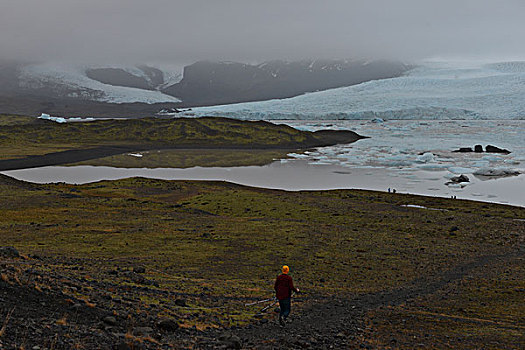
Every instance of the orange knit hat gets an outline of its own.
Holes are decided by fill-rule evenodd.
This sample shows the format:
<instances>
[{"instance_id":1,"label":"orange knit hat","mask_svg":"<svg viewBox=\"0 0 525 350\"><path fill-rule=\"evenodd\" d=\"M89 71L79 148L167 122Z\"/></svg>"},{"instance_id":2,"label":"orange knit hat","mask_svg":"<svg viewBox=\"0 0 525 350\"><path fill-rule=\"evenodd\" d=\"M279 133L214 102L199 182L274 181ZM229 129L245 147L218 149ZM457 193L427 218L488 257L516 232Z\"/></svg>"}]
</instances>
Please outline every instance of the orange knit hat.
<instances>
[{"instance_id":1,"label":"orange knit hat","mask_svg":"<svg viewBox=\"0 0 525 350\"><path fill-rule=\"evenodd\" d=\"M289 270L289 267L286 265L285 264L282 268L282 273L284 274L288 274Z\"/></svg>"}]
</instances>

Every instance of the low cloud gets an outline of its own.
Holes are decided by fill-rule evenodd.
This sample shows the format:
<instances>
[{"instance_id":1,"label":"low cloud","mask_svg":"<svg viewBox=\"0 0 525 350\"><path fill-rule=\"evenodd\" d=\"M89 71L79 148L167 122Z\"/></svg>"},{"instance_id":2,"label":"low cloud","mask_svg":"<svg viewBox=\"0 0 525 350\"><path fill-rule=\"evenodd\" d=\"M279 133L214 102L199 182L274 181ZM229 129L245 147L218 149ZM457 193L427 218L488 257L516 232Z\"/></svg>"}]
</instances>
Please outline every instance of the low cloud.
<instances>
[{"instance_id":1,"label":"low cloud","mask_svg":"<svg viewBox=\"0 0 525 350\"><path fill-rule=\"evenodd\" d=\"M330 0L324 1L302 0L267 0L263 1L241 0L103 0L2 0L0 7L0 59L51 60L112 63L117 62L179 62L184 63L204 59L257 62L269 59L330 58L364 57L412 60L440 56L518 59L525 56L525 48L522 43L525 33L525 2L521 0L454 0L429 1L425 0Z\"/></svg>"}]
</instances>

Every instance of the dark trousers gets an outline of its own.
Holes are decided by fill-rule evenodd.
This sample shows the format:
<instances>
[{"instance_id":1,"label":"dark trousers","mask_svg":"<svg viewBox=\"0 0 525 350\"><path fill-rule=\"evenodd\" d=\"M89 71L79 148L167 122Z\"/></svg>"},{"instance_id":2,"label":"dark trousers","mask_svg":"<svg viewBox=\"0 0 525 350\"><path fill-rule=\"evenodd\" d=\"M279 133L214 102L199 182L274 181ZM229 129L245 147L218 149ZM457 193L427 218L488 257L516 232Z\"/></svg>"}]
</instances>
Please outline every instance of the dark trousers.
<instances>
[{"instance_id":1,"label":"dark trousers","mask_svg":"<svg viewBox=\"0 0 525 350\"><path fill-rule=\"evenodd\" d=\"M280 312L280 317L284 317L286 319L290 313L291 309L291 298L287 298L285 299L279 300Z\"/></svg>"}]
</instances>

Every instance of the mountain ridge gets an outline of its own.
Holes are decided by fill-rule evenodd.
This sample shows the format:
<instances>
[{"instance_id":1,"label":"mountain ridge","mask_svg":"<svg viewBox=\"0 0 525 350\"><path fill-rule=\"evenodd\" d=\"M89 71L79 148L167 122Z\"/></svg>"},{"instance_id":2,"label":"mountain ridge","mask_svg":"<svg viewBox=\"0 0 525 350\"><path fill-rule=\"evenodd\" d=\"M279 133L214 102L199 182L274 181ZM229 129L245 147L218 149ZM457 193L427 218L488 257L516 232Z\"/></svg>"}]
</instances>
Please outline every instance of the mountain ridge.
<instances>
[{"instance_id":1,"label":"mountain ridge","mask_svg":"<svg viewBox=\"0 0 525 350\"><path fill-rule=\"evenodd\" d=\"M271 61L256 65L234 62L200 61L185 67L182 75L179 67L164 68L151 65L124 66L112 65L82 66L69 64L42 63L0 62L0 112L6 113L38 115L42 113L65 116L145 117L157 114L161 109L182 108L293 97L309 92L356 84L366 81L401 75L412 66L403 63L383 61L318 60L293 61Z\"/></svg>"}]
</instances>

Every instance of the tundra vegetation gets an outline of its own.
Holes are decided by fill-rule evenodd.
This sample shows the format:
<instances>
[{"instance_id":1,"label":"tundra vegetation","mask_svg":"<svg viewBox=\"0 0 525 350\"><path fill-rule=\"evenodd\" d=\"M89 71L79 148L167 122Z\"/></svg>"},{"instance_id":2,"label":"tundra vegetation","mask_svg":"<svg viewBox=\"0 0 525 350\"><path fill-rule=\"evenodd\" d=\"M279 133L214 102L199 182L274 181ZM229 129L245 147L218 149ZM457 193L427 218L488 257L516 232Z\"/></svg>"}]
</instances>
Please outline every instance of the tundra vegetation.
<instances>
[{"instance_id":1,"label":"tundra vegetation","mask_svg":"<svg viewBox=\"0 0 525 350\"><path fill-rule=\"evenodd\" d=\"M203 330L262 323L255 315L260 305L245 307L243 303L271 297L274 277L283 263L290 265L297 284L305 292L296 304L296 314L307 313L331 300L349 300L361 296L385 294L384 304L362 309L359 318L365 326L342 336L348 344L411 348L415 343L440 347L468 344L472 347L501 348L523 344L523 313L524 270L522 245L525 231L525 209L501 205L355 190L312 192L290 192L250 188L219 182L167 181L139 178L101 182L77 186L64 184L34 185L2 177L0 184L0 246L15 246L24 257L2 260L3 280L22 295L31 291L64 302L58 311L45 317L24 312L24 305L2 303L1 310L4 316L15 307L7 328L10 335L21 342L28 319L35 318L33 326L43 330L49 344L57 333L70 346L75 340L73 329L84 326L73 320L83 314L85 305L115 316L122 333L134 324L154 328L162 318L174 319L179 327ZM196 339L155 333L152 338L161 343L187 345ZM397 302L389 296L412 288L416 291ZM56 322L64 317L71 322L69 337ZM97 325L97 317L86 326L89 332L104 333ZM438 210L402 207L406 204L419 205ZM145 273L135 273L138 265ZM272 312L264 316L272 321Z\"/></svg>"},{"instance_id":2,"label":"tundra vegetation","mask_svg":"<svg viewBox=\"0 0 525 350\"><path fill-rule=\"evenodd\" d=\"M351 131L321 131L315 132L301 131L285 125L278 125L262 121L242 121L224 118L187 118L161 119L157 118L100 120L88 122L72 122L59 124L53 121L21 116L0 115L0 161L0 169L7 169L1 164L10 164L10 168L35 166L38 157L24 158L30 156L52 156L61 151L62 157L60 161L53 159L38 165L64 164L113 156L130 152L175 149L182 154L168 157L167 161L174 161L173 167L186 163L180 159L186 159L185 151L199 149L204 155L206 150L236 150L240 152L237 157L242 159L252 150L255 164L260 164L262 159L269 163L274 155L285 155L287 150L302 149L357 141L362 137ZM117 166L133 160L129 157L124 157L125 161L110 159ZM147 157L149 166L157 166L151 157ZM166 157L158 164L165 165ZM232 160L227 160L225 164L230 165ZM207 159L201 159L200 164ZM222 163L215 161L214 165ZM261 152L263 150L274 152Z\"/></svg>"},{"instance_id":3,"label":"tundra vegetation","mask_svg":"<svg viewBox=\"0 0 525 350\"><path fill-rule=\"evenodd\" d=\"M4 347L109 348L117 344L150 348L201 348L220 347L271 348L275 347L402 348L520 348L524 343L525 239L525 208L470 201L358 190L309 191L294 192L251 188L223 182L176 181L135 178L78 185L25 183L2 175L0 179L0 246L14 246L18 252L1 249L0 314L5 320L0 339ZM276 324L273 309L261 315L257 312L266 304L244 305L273 296L273 282L282 264L289 265L296 284L303 292L294 300L293 322L282 329Z\"/></svg>"}]
</instances>

